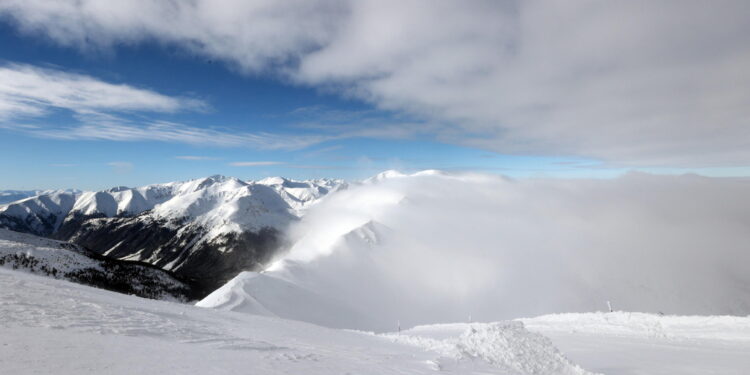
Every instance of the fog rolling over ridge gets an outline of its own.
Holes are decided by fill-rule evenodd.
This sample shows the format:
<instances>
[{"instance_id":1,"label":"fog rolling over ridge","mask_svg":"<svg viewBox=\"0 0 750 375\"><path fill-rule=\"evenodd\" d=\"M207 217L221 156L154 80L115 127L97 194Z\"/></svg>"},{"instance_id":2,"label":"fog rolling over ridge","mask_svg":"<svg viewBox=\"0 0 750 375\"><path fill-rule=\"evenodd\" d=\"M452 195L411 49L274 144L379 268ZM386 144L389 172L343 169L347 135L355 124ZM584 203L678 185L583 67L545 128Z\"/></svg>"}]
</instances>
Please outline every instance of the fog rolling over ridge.
<instances>
[{"instance_id":1,"label":"fog rolling over ridge","mask_svg":"<svg viewBox=\"0 0 750 375\"><path fill-rule=\"evenodd\" d=\"M426 323L475 320L488 321L552 313L606 310L608 300L616 310L692 314L750 314L750 230L750 201L747 196L750 180L705 178L693 175L661 176L633 173L612 180L508 179L497 176L429 171L406 176L395 172L384 173L362 184L333 194L312 208L290 233L296 244L262 274L244 273L203 300L199 305L300 319L326 325L392 331L399 320L404 327Z\"/></svg>"}]
</instances>

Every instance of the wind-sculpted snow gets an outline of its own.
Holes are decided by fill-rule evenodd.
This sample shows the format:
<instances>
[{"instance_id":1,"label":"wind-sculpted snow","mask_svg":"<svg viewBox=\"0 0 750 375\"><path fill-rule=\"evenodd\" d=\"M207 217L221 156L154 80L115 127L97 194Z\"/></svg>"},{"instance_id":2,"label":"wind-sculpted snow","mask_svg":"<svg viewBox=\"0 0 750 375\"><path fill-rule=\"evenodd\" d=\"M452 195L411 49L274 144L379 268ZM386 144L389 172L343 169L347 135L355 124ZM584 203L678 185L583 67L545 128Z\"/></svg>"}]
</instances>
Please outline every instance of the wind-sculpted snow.
<instances>
[{"instance_id":1,"label":"wind-sculpted snow","mask_svg":"<svg viewBox=\"0 0 750 375\"><path fill-rule=\"evenodd\" d=\"M729 341L741 341L750 345L750 316L694 316L660 315L632 312L617 311L608 313L560 314L545 315L533 318L521 319L528 327L537 331L567 333L571 332L591 334L629 337L654 338L675 341L683 341L707 339Z\"/></svg>"},{"instance_id":2,"label":"wind-sculpted snow","mask_svg":"<svg viewBox=\"0 0 750 375\"><path fill-rule=\"evenodd\" d=\"M253 272L244 272L196 304L200 307L208 307L266 316L273 316L288 319L305 321L329 327L338 328L360 327L366 324L365 314L357 310L355 306L348 305L343 301L317 293L281 279Z\"/></svg>"},{"instance_id":3,"label":"wind-sculpted snow","mask_svg":"<svg viewBox=\"0 0 750 375\"><path fill-rule=\"evenodd\" d=\"M524 328L523 323L516 321L504 321L506 322L466 324L451 324L424 326L418 326L406 331L382 335L396 342L408 344L441 353L446 358L455 358L488 362L504 374L539 374L582 375L591 373L573 364L556 348L552 344L549 339L539 334L530 332ZM440 370L451 369L460 369L466 362L436 362Z\"/></svg>"},{"instance_id":4,"label":"wind-sculpted snow","mask_svg":"<svg viewBox=\"0 0 750 375\"><path fill-rule=\"evenodd\" d=\"M567 360L543 338L524 330L519 324L503 323L480 327L475 331L444 342L454 344L455 350L419 345L410 340L351 331L331 329L296 321L198 308L188 305L141 299L7 270L0 269L0 363L8 374L44 373L67 374L220 374L249 373L258 374L368 374L377 375L400 374L496 374L523 375L586 374Z\"/></svg>"},{"instance_id":5,"label":"wind-sculpted snow","mask_svg":"<svg viewBox=\"0 0 750 375\"><path fill-rule=\"evenodd\" d=\"M330 196L311 209L291 230L292 249L263 272L264 280L275 278L341 304L341 321L347 321L349 311L365 314L365 323L350 328L391 331L399 320L404 327L450 321L491 321L562 312L605 311L608 300L614 309L672 314L723 314L746 315L750 312L750 256L746 246L750 241L750 198L750 181L683 176L658 176L633 173L613 180L511 180L496 176L446 173L431 171L408 176L391 172ZM233 284L254 297L253 279ZM291 300L279 292L278 301ZM202 305L212 306L207 298Z\"/></svg>"}]
</instances>

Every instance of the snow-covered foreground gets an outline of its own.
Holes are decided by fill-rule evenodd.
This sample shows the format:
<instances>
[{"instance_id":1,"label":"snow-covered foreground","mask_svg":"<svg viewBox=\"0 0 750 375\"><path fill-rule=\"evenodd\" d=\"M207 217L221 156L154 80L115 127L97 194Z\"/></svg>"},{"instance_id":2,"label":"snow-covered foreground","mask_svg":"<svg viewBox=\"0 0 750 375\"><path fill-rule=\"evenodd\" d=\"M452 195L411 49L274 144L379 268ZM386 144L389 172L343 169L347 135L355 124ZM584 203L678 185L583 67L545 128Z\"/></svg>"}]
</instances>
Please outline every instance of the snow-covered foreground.
<instances>
[{"instance_id":1,"label":"snow-covered foreground","mask_svg":"<svg viewBox=\"0 0 750 375\"><path fill-rule=\"evenodd\" d=\"M705 373L740 374L750 367L750 318L718 318L664 317L642 314L575 314L543 317L511 322L433 325L416 327L399 333L375 334L326 328L301 322L138 298L11 270L0 269L0 367L4 373L109 374L212 374L235 373L272 374L420 374L438 373L487 374L587 374L591 371L610 374Z\"/></svg>"},{"instance_id":2,"label":"snow-covered foreground","mask_svg":"<svg viewBox=\"0 0 750 375\"><path fill-rule=\"evenodd\" d=\"M528 330L546 335L570 359L589 369L606 374L638 374L661 375L690 374L748 374L750 367L750 317L718 316L664 316L634 313L590 313L586 314L565 314L544 316L531 319L522 319Z\"/></svg>"},{"instance_id":3,"label":"snow-covered foreground","mask_svg":"<svg viewBox=\"0 0 750 375\"><path fill-rule=\"evenodd\" d=\"M97 373L118 374L221 374L226 373L283 374L426 374L444 371L465 374L477 373L528 374L524 369L544 369L545 373L580 374L588 373L569 362L545 339L518 326L490 325L465 334L454 343L418 345L388 336L325 328L301 322L203 308L118 294L53 279L2 269L0 274L0 366L5 374L40 373L73 374ZM509 349L522 344L526 351L519 356L496 356L493 351Z\"/></svg>"}]
</instances>

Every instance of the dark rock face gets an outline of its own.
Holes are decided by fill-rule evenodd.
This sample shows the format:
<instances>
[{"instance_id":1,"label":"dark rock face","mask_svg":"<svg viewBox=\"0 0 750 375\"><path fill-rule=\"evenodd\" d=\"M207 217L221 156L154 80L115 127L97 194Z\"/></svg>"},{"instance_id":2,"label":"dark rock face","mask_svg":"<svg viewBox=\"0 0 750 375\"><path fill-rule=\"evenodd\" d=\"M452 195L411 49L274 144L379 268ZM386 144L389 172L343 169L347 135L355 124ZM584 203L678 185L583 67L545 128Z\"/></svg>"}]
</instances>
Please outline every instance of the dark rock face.
<instances>
[{"instance_id":1,"label":"dark rock face","mask_svg":"<svg viewBox=\"0 0 750 375\"><path fill-rule=\"evenodd\" d=\"M248 232L223 234L208 241L202 240L207 231L199 226L178 221L155 220L147 215L135 217L103 218L79 218L80 221L68 220L53 237L75 243L109 258L120 259L136 259L170 271L190 285L197 297L205 296L225 283L241 271L260 269L282 245L281 236L277 229L265 228L256 233Z\"/></svg>"},{"instance_id":2,"label":"dark rock face","mask_svg":"<svg viewBox=\"0 0 750 375\"><path fill-rule=\"evenodd\" d=\"M26 233L44 236L48 236L54 233L57 216L53 214L46 216L38 214L29 215L24 220L17 217L3 214L0 214L0 228L4 228L22 233Z\"/></svg>"},{"instance_id":3,"label":"dark rock face","mask_svg":"<svg viewBox=\"0 0 750 375\"><path fill-rule=\"evenodd\" d=\"M85 215L78 213L75 213L68 215L58 229L47 235L51 238L61 240L68 240L77 233L86 222L90 220L107 217L103 214Z\"/></svg>"},{"instance_id":4,"label":"dark rock face","mask_svg":"<svg viewBox=\"0 0 750 375\"><path fill-rule=\"evenodd\" d=\"M226 233L207 241L202 240L207 233L206 229L185 220L159 220L149 216L148 211L136 216L107 218L102 214L90 215L72 214L66 217L63 223L55 231L56 216L42 217L30 214L25 221L13 216L0 214L0 227L19 232L44 236L59 240L72 242L109 259L123 259L136 260L170 271L189 285L192 290L189 294L197 298L205 296L225 283L241 271L257 271L283 246L281 232L272 228L264 228L256 232ZM102 278L92 274L84 277L94 280Z\"/></svg>"}]
</instances>

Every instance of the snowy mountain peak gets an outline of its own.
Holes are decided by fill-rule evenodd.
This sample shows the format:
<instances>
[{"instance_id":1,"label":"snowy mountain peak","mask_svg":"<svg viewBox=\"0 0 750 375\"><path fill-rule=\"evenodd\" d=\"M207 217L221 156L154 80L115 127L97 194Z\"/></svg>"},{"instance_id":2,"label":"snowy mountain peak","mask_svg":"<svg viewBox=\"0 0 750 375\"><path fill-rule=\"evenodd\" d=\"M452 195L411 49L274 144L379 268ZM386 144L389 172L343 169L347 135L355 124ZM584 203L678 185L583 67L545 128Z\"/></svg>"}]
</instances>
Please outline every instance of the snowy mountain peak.
<instances>
[{"instance_id":1,"label":"snowy mountain peak","mask_svg":"<svg viewBox=\"0 0 750 375\"><path fill-rule=\"evenodd\" d=\"M386 171L379 173L376 175L366 179L362 182L367 183L376 183L388 179L403 177L408 176L400 171L394 170L386 170Z\"/></svg>"},{"instance_id":2,"label":"snowy mountain peak","mask_svg":"<svg viewBox=\"0 0 750 375\"><path fill-rule=\"evenodd\" d=\"M114 193L130 190L131 188L124 186L117 186L119 187L114 187L106 190L106 192Z\"/></svg>"},{"instance_id":3,"label":"snowy mountain peak","mask_svg":"<svg viewBox=\"0 0 750 375\"><path fill-rule=\"evenodd\" d=\"M295 181L279 177L267 178L256 182L220 175L213 176L180 182L150 185L136 188L120 186L96 192L73 193L67 192L52 192L29 198L0 207L0 226L12 227L6 222L15 221L14 229L47 235L55 231L66 217L100 217L133 216L152 210L164 214L166 218L197 218L223 204L240 205L233 208L224 207L219 211L231 216L238 216L240 212L280 212L284 215L300 216L304 208L325 195L345 185L344 181L334 180ZM30 226L24 223L41 222ZM248 208L256 205L257 210ZM220 218L220 222L230 218ZM250 215L256 219L258 215ZM255 198L242 198L251 196Z\"/></svg>"},{"instance_id":4,"label":"snowy mountain peak","mask_svg":"<svg viewBox=\"0 0 750 375\"><path fill-rule=\"evenodd\" d=\"M198 274L200 288L215 288L239 271L259 269L282 244L282 232L301 217L308 208L330 193L346 187L344 181L334 180L296 181L279 177L258 181L243 181L235 177L215 175L186 181L157 184L134 188L119 187L93 192L41 195L0 207L0 228L4 228L71 241L113 258L147 262L194 279Z\"/></svg>"},{"instance_id":5,"label":"snowy mountain peak","mask_svg":"<svg viewBox=\"0 0 750 375\"><path fill-rule=\"evenodd\" d=\"M277 177L268 177L257 181L257 183L265 185L283 185L290 181L285 178L276 176Z\"/></svg>"},{"instance_id":6,"label":"snowy mountain peak","mask_svg":"<svg viewBox=\"0 0 750 375\"><path fill-rule=\"evenodd\" d=\"M63 190L4 190L0 191L0 206L25 199L41 195L50 195L62 193L67 193L74 194L81 193L81 191L76 189L65 189Z\"/></svg>"}]
</instances>

